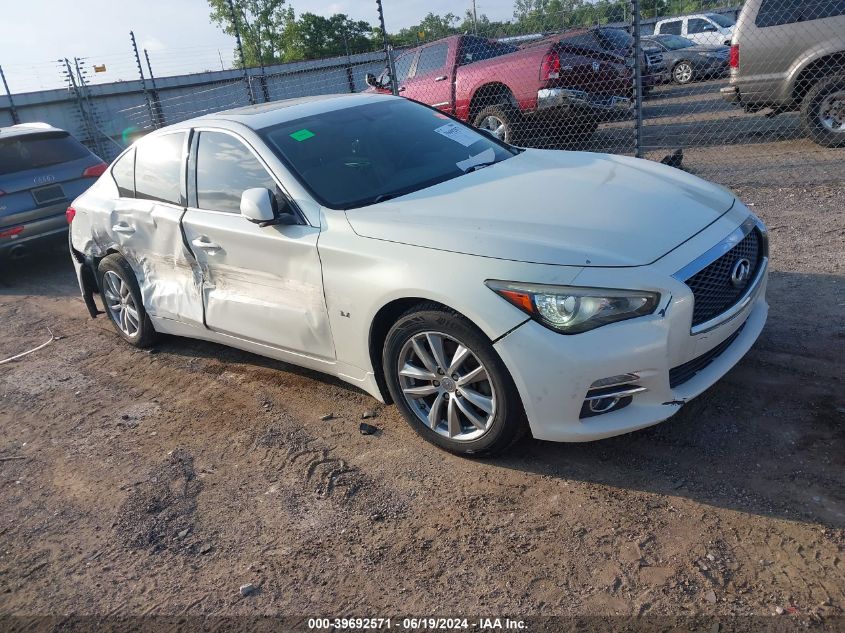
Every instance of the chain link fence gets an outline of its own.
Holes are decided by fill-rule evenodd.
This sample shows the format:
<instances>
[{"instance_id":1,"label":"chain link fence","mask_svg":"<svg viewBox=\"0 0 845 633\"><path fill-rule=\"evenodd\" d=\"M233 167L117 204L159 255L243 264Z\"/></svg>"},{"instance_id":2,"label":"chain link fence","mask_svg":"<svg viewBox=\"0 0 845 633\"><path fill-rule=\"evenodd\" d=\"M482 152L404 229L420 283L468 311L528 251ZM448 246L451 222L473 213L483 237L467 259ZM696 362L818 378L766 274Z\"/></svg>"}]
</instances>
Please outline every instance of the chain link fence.
<instances>
[{"instance_id":1,"label":"chain link fence","mask_svg":"<svg viewBox=\"0 0 845 633\"><path fill-rule=\"evenodd\" d=\"M841 183L845 178L842 167L845 142L845 0L748 0L741 6L716 6L714 2L631 2L578 3L576 11L550 10L554 3L523 3L535 8L511 23L492 23L484 18L471 20L470 28L456 34L456 23L439 33L419 31L411 45L338 57L252 68L237 67L188 75L153 77L148 51L133 50L140 79L118 90L119 84L89 85L84 68L71 61L60 64L79 117L75 133L106 159L147 131L206 113L296 97L365 90L398 95L428 104L504 139L528 147L596 151L638 156L671 164L725 184ZM176 63L159 52L153 63L168 69ZM390 77L389 54L397 76Z\"/></svg>"}]
</instances>

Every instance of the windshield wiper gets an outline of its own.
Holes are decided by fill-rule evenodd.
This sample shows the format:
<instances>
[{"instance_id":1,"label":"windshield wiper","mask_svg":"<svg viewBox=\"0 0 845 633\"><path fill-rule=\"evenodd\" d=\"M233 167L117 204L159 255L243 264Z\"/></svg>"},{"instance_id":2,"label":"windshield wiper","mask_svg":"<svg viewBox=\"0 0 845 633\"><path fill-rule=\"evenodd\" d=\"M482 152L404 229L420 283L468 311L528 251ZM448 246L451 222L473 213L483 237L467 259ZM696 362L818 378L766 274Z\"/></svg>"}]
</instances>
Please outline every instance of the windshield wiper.
<instances>
[{"instance_id":1,"label":"windshield wiper","mask_svg":"<svg viewBox=\"0 0 845 633\"><path fill-rule=\"evenodd\" d=\"M470 173L477 170L490 166L494 164L499 161L494 160L490 161L487 161L474 164L467 168L463 173Z\"/></svg>"}]
</instances>

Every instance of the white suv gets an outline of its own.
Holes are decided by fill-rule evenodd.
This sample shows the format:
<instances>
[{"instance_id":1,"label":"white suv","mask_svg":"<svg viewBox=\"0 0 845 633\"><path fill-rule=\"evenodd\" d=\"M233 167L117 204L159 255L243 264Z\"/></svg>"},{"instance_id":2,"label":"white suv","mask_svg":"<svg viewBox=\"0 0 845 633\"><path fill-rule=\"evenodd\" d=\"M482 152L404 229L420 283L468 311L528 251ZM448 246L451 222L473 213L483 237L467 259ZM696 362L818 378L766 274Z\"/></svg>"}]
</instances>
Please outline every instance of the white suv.
<instances>
[{"instance_id":1,"label":"white suv","mask_svg":"<svg viewBox=\"0 0 845 633\"><path fill-rule=\"evenodd\" d=\"M492 453L508 447L527 425L536 438L561 441L593 440L646 427L667 418L725 374L752 347L766 321L767 240L764 225L727 190L660 163L620 156L515 148L426 106L390 95L360 94L276 102L202 117L155 131L126 151L70 211L73 259L86 303L96 315L95 292L119 334L133 346L152 345L158 332L211 340L337 376L384 401L394 401L416 431L440 446L459 453Z\"/></svg>"},{"instance_id":2,"label":"white suv","mask_svg":"<svg viewBox=\"0 0 845 633\"><path fill-rule=\"evenodd\" d=\"M654 34L665 34L680 35L701 45L717 46L730 45L736 22L728 16L712 13L706 13L669 18L660 20L656 23Z\"/></svg>"}]
</instances>

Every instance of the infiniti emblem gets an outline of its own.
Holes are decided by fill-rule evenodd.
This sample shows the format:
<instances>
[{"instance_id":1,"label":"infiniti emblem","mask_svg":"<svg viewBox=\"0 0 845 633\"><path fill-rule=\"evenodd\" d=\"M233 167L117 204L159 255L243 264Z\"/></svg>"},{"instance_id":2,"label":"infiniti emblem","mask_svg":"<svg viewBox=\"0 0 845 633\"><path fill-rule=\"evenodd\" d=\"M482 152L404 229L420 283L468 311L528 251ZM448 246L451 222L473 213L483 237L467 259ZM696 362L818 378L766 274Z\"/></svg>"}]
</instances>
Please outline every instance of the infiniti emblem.
<instances>
[{"instance_id":1,"label":"infiniti emblem","mask_svg":"<svg viewBox=\"0 0 845 633\"><path fill-rule=\"evenodd\" d=\"M732 267L730 279L733 286L738 288L744 286L747 282L750 276L751 270L751 262L746 258L741 258L736 261Z\"/></svg>"}]
</instances>

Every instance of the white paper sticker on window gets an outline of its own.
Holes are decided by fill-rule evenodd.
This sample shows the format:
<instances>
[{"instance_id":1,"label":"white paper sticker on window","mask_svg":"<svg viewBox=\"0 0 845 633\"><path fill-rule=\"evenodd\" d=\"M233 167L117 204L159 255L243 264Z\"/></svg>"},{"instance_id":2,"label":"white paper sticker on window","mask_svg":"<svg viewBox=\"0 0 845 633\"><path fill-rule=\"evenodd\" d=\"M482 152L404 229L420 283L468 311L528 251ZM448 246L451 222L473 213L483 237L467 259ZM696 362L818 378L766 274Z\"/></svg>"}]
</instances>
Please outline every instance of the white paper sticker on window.
<instances>
[{"instance_id":1,"label":"white paper sticker on window","mask_svg":"<svg viewBox=\"0 0 845 633\"><path fill-rule=\"evenodd\" d=\"M479 140L478 134L468 129L453 122L448 123L435 129L434 131L466 147L471 145Z\"/></svg>"}]
</instances>

